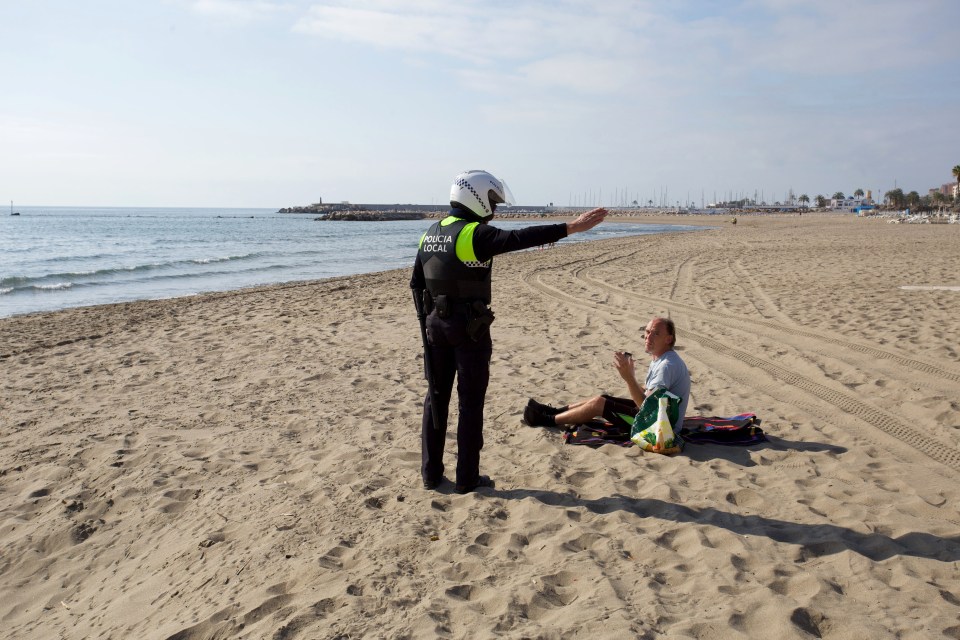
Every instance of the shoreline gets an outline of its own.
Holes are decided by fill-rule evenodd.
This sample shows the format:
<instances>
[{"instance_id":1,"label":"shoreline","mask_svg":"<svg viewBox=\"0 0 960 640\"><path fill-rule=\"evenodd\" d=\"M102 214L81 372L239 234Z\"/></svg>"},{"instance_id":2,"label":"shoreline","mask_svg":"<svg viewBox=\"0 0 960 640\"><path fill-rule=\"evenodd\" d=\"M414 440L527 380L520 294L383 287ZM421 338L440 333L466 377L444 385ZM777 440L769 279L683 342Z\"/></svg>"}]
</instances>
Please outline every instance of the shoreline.
<instances>
[{"instance_id":1,"label":"shoreline","mask_svg":"<svg viewBox=\"0 0 960 640\"><path fill-rule=\"evenodd\" d=\"M109 284L97 289L92 298L79 305L71 282L67 279L67 286L50 287L64 291L33 292L36 302L30 305L30 294L14 293L9 295L8 290L0 290L0 318L4 318L57 311L53 307L59 303L64 305L59 309L79 308L104 304L117 304L142 300L162 300L185 296L229 291L233 289L244 289L266 287L275 284L286 284L298 282L308 282L326 277L334 278L349 275L355 269L376 267L375 271L361 271L357 273L368 273L403 267L395 266L398 262L388 260L384 263L355 261L337 269L321 268L329 262L319 259L315 266L321 271L327 271L329 275L312 275L302 279L281 279L274 282L256 282L257 278L248 284L230 283L233 288L218 288L219 283L208 284L202 281L193 292L163 292L159 295L148 288L135 291L122 290L111 293ZM530 219L530 224L567 221L573 219L568 217L559 217L551 219ZM650 220L632 220L622 219L615 222L656 224ZM677 221L664 221L657 224L678 225ZM503 222L516 223L521 221L507 218ZM23 307L41 307L24 312ZM691 222L688 226L699 226L703 223ZM415 233L408 230L411 238L416 238ZM577 238L575 242L591 241ZM203 273L198 273L198 278L203 278ZM84 275L87 271L82 271L79 275ZM411 265L414 259L410 256Z\"/></svg>"},{"instance_id":2,"label":"shoreline","mask_svg":"<svg viewBox=\"0 0 960 640\"><path fill-rule=\"evenodd\" d=\"M905 286L960 287L955 265L960 233L956 225L887 225L884 220L756 216L693 233L619 237L499 256L494 267L494 345L480 470L497 480L497 488L460 496L448 485L426 492L419 483L419 431L424 388L421 349L405 269L167 299L67 309L0 319L0 361L5 371L0 417L0 586L6 637L222 637L754 637L805 638L951 637L960 632L960 410L955 397L960 378L958 290L901 289ZM679 350L694 378L688 415L758 414L769 442L745 448L692 444L671 458L610 445L596 449L564 445L557 430L522 426L519 418L528 397L555 403L623 389L609 358L615 348L642 354L640 334L650 316L668 314L677 322ZM445 461L452 478L455 426Z\"/></svg>"},{"instance_id":3,"label":"shoreline","mask_svg":"<svg viewBox=\"0 0 960 640\"><path fill-rule=\"evenodd\" d=\"M48 319L53 320L63 314L76 314L81 316L109 314L113 311L128 317L138 317L151 314L150 305L182 305L187 307L221 299L272 293L283 290L304 287L332 288L338 290L367 286L361 280L367 276L377 283L381 276L397 273L409 275L412 269L412 263L410 266L314 279L266 284L220 291L211 291L165 298L151 298L64 308L55 310L34 312L0 317L0 327L7 321L20 321L43 322ZM41 348L53 346L62 346L63 339L18 351L3 351L5 342L0 334L0 360ZM576 244L607 242L615 239L601 238L592 240L580 241ZM621 222L649 223L644 220L617 220ZM556 222L572 220L572 217L556 217ZM672 231L656 235L668 235L687 231ZM507 255L497 257L498 261L511 258ZM95 330L89 335L101 337ZM86 335L75 340L91 339ZM659 221L654 224L669 224ZM704 220L699 223L708 226ZM552 246L551 251L559 249ZM72 323L72 319L63 320Z\"/></svg>"}]
</instances>

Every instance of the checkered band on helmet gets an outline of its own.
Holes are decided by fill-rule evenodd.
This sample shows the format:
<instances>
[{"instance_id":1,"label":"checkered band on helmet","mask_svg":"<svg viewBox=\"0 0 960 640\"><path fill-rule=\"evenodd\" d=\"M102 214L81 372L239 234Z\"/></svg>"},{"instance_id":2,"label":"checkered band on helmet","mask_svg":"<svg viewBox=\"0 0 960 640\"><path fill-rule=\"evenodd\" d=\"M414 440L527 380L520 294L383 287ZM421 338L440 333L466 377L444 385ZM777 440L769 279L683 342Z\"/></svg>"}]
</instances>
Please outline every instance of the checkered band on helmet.
<instances>
[{"instance_id":1,"label":"checkered band on helmet","mask_svg":"<svg viewBox=\"0 0 960 640\"><path fill-rule=\"evenodd\" d=\"M468 190L473 196L486 213L487 215L491 214L485 202L485 199L481 197L472 184L462 177L458 176L456 180L456 185L462 189Z\"/></svg>"}]
</instances>

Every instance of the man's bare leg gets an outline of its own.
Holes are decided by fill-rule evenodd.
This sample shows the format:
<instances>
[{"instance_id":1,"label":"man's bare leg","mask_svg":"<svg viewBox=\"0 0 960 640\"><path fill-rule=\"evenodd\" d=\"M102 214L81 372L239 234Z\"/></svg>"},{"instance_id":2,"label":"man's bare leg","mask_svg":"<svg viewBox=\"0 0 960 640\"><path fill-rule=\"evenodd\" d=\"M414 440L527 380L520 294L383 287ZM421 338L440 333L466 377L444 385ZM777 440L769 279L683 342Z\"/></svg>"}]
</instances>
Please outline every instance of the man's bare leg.
<instances>
[{"instance_id":1,"label":"man's bare leg","mask_svg":"<svg viewBox=\"0 0 960 640\"><path fill-rule=\"evenodd\" d=\"M567 410L559 414L554 417L556 424L577 424L587 422L598 416L602 416L603 411L606 400L601 396L597 396L586 400L580 401L570 404Z\"/></svg>"}]
</instances>

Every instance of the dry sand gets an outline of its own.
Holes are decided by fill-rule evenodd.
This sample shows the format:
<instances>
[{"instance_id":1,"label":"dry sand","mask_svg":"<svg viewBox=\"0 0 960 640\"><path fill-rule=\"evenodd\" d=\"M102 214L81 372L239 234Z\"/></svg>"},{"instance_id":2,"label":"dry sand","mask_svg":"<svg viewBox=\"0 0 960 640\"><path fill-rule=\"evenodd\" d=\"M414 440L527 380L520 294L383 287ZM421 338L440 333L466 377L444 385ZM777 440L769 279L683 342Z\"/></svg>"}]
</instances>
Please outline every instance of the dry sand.
<instances>
[{"instance_id":1,"label":"dry sand","mask_svg":"<svg viewBox=\"0 0 960 640\"><path fill-rule=\"evenodd\" d=\"M677 235L617 239L504 256L495 262L495 344L481 469L496 478L498 488L465 495L420 488L418 430L424 389L418 332L404 270L215 295L89 308L0 320L0 638L222 639L231 638L960 638L960 349L960 291L903 286L959 286L960 226L889 225L879 221L809 215L775 218L741 217L738 224ZM611 446L594 449L564 445L554 430L521 426L520 413L529 396L555 402L623 389L609 361L615 348L643 354L640 331L651 315L668 313L678 322L679 350L694 377L689 414L758 413L771 441L751 448L693 445L674 458Z\"/></svg>"}]
</instances>

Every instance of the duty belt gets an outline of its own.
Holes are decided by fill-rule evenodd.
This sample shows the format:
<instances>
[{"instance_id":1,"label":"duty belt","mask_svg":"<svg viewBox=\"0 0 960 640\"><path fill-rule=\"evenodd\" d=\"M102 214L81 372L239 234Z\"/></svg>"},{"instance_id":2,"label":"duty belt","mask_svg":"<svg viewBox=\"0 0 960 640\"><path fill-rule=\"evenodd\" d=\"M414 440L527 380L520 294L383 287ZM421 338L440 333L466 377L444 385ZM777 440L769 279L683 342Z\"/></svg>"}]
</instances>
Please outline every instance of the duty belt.
<instances>
[{"instance_id":1,"label":"duty belt","mask_svg":"<svg viewBox=\"0 0 960 640\"><path fill-rule=\"evenodd\" d=\"M462 312L471 315L479 314L485 312L488 308L486 304L481 300L466 300L452 297L444 294L440 294L432 298L432 307L441 318L449 318L453 313Z\"/></svg>"},{"instance_id":2,"label":"duty belt","mask_svg":"<svg viewBox=\"0 0 960 640\"><path fill-rule=\"evenodd\" d=\"M435 312L441 319L446 319L456 312L461 312L467 317L466 333L474 341L479 341L481 337L487 334L490 324L494 321L495 316L492 310L484 301L477 299L470 301L453 298L445 294L440 294L436 296L431 295L427 289L422 292L423 310L428 314Z\"/></svg>"}]
</instances>

